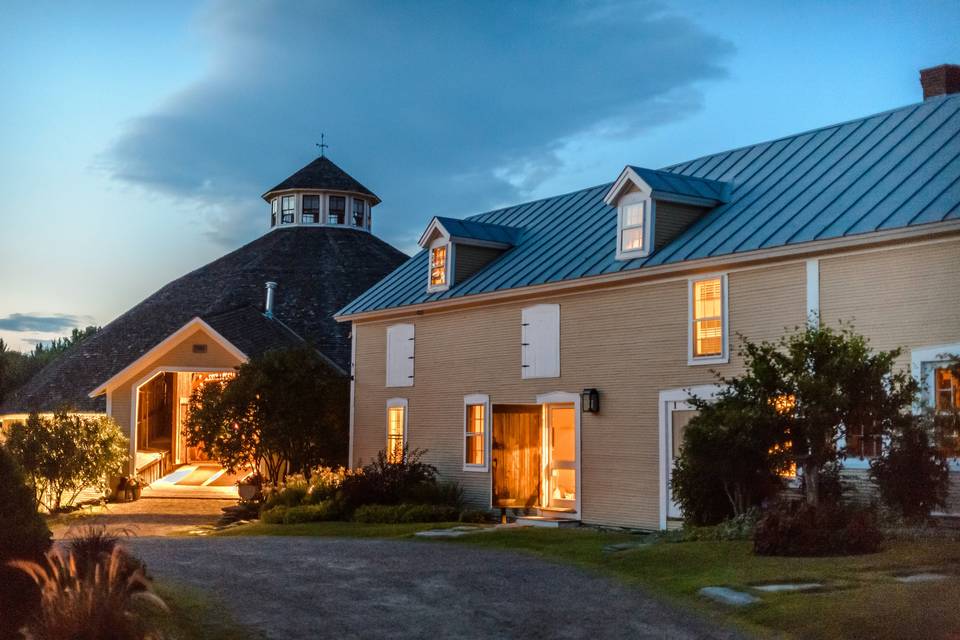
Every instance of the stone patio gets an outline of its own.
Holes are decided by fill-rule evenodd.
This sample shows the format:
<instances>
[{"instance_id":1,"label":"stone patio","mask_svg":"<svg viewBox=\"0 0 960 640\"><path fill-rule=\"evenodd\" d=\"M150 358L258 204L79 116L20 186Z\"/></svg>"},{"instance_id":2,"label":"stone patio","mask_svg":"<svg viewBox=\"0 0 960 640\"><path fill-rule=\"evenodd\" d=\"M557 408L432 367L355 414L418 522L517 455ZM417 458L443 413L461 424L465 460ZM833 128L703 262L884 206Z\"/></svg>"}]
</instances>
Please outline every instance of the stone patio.
<instances>
[{"instance_id":1,"label":"stone patio","mask_svg":"<svg viewBox=\"0 0 960 640\"><path fill-rule=\"evenodd\" d=\"M235 500L198 499L180 498L172 499L156 498L143 498L134 502L106 504L102 506L86 507L76 512L51 520L50 527L56 539L65 538L71 528L87 526L105 526L108 530L128 533L132 536L164 536L188 531L202 525L212 525L221 517L223 507L236 504Z\"/></svg>"}]
</instances>

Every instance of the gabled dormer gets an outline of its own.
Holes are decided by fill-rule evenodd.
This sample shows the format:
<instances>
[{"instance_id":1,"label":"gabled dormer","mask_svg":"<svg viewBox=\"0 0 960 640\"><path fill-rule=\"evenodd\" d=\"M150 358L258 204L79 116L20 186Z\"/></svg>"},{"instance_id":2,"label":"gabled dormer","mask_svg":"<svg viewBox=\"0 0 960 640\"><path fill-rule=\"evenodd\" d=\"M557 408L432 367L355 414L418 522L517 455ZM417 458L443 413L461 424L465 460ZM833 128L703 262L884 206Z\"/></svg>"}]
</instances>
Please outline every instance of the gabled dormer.
<instances>
[{"instance_id":1,"label":"gabled dormer","mask_svg":"<svg viewBox=\"0 0 960 640\"><path fill-rule=\"evenodd\" d=\"M325 156L321 156L302 168L261 196L270 204L271 229L289 226L330 226L347 227L367 231L371 230L372 208L380 203L380 199L372 192Z\"/></svg>"},{"instance_id":2,"label":"gabled dormer","mask_svg":"<svg viewBox=\"0 0 960 640\"><path fill-rule=\"evenodd\" d=\"M668 243L707 212L728 200L729 183L681 175L667 171L655 170L632 166L626 166L603 200L617 210L616 258L621 261L647 257Z\"/></svg>"},{"instance_id":3,"label":"gabled dormer","mask_svg":"<svg viewBox=\"0 0 960 640\"><path fill-rule=\"evenodd\" d=\"M427 291L437 292L446 290L455 283L462 282L480 270L514 245L520 230L508 226L442 217L434 217L418 242L428 253Z\"/></svg>"}]
</instances>

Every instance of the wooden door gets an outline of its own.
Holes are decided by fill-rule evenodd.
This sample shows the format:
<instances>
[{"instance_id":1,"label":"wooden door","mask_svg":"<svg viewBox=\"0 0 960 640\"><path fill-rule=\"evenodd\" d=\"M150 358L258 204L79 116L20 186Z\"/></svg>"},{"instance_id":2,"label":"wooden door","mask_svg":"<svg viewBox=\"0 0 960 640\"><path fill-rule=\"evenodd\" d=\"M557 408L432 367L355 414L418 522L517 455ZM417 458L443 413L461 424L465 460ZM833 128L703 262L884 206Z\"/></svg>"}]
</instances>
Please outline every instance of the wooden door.
<instances>
[{"instance_id":1,"label":"wooden door","mask_svg":"<svg viewBox=\"0 0 960 640\"><path fill-rule=\"evenodd\" d=\"M513 405L495 405L493 409L492 450L493 488L493 507L531 508L539 505L541 477L541 406Z\"/></svg>"}]
</instances>

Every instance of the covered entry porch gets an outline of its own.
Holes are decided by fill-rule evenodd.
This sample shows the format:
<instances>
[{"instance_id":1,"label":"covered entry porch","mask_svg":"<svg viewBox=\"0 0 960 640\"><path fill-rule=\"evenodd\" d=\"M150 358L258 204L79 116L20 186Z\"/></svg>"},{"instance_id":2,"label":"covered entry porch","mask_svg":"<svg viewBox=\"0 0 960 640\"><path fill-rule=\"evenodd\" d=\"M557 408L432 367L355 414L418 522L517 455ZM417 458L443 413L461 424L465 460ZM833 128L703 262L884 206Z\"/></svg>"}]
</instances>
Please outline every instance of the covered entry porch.
<instances>
[{"instance_id":1,"label":"covered entry porch","mask_svg":"<svg viewBox=\"0 0 960 640\"><path fill-rule=\"evenodd\" d=\"M532 524L559 524L578 521L580 516L580 399L578 394L556 393L538 397L536 404L492 404L491 475L492 507Z\"/></svg>"}]
</instances>

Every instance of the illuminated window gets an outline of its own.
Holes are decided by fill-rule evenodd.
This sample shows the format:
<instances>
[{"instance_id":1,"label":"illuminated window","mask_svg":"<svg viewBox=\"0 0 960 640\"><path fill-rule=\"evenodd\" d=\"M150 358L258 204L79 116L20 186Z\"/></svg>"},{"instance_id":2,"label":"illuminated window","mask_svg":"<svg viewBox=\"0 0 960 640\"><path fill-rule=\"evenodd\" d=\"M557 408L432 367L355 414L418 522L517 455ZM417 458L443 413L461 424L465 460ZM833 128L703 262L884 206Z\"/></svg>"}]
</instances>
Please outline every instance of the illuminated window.
<instances>
[{"instance_id":1,"label":"illuminated window","mask_svg":"<svg viewBox=\"0 0 960 640\"><path fill-rule=\"evenodd\" d=\"M309 224L318 223L320 220L320 195L303 195L303 208L301 221L305 224Z\"/></svg>"},{"instance_id":2,"label":"illuminated window","mask_svg":"<svg viewBox=\"0 0 960 640\"><path fill-rule=\"evenodd\" d=\"M295 212L295 196L284 196L281 200L281 222L284 224L290 224L294 222Z\"/></svg>"},{"instance_id":3,"label":"illuminated window","mask_svg":"<svg viewBox=\"0 0 960 640\"><path fill-rule=\"evenodd\" d=\"M279 198L273 198L271 202L271 227L276 226L278 217L279 207Z\"/></svg>"},{"instance_id":4,"label":"illuminated window","mask_svg":"<svg viewBox=\"0 0 960 640\"><path fill-rule=\"evenodd\" d=\"M430 248L430 267L429 284L431 288L443 288L447 286L448 282L448 275L447 271L448 259L448 247L445 245Z\"/></svg>"},{"instance_id":5,"label":"illuminated window","mask_svg":"<svg viewBox=\"0 0 960 640\"><path fill-rule=\"evenodd\" d=\"M957 372L948 367L938 367L934 372L934 397L935 409L938 413L942 412L947 413L955 412L960 410L960 377L958 377Z\"/></svg>"},{"instance_id":6,"label":"illuminated window","mask_svg":"<svg viewBox=\"0 0 960 640\"><path fill-rule=\"evenodd\" d=\"M328 224L344 224L345 220L346 197L342 196L329 196Z\"/></svg>"},{"instance_id":7,"label":"illuminated window","mask_svg":"<svg viewBox=\"0 0 960 640\"><path fill-rule=\"evenodd\" d=\"M387 404L387 439L385 452L388 462L395 463L403 462L403 452L406 441L406 432L407 418L406 414L407 404L406 399L390 399Z\"/></svg>"},{"instance_id":8,"label":"illuminated window","mask_svg":"<svg viewBox=\"0 0 960 640\"><path fill-rule=\"evenodd\" d=\"M353 215L353 226L360 228L364 228L365 212L365 202L362 200L354 198L352 201Z\"/></svg>"},{"instance_id":9,"label":"illuminated window","mask_svg":"<svg viewBox=\"0 0 960 640\"><path fill-rule=\"evenodd\" d=\"M618 205L618 217L617 258L623 260L647 256L650 252L650 224L652 216L653 202L648 196L638 193L634 193L623 196Z\"/></svg>"},{"instance_id":10,"label":"illuminated window","mask_svg":"<svg viewBox=\"0 0 960 640\"><path fill-rule=\"evenodd\" d=\"M690 318L690 363L701 361L714 362L726 361L727 354L726 335L726 276L717 276L690 282L690 297L691 301Z\"/></svg>"},{"instance_id":11,"label":"illuminated window","mask_svg":"<svg viewBox=\"0 0 960 640\"><path fill-rule=\"evenodd\" d=\"M485 395L473 395L465 397L464 428L464 470L473 471L487 471L486 440L486 435L488 431L489 407L489 398Z\"/></svg>"}]
</instances>

